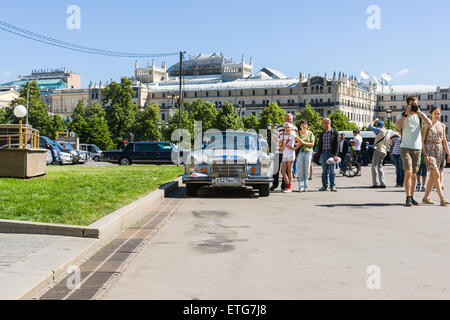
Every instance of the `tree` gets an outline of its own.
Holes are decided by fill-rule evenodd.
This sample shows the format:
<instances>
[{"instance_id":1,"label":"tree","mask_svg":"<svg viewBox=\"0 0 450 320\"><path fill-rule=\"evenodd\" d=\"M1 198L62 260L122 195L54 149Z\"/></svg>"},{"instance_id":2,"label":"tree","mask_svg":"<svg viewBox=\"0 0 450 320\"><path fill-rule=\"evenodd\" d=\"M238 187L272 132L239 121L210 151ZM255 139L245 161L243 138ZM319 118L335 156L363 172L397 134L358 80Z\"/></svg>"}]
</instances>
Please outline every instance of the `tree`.
<instances>
[{"instance_id":1,"label":"tree","mask_svg":"<svg viewBox=\"0 0 450 320\"><path fill-rule=\"evenodd\" d=\"M243 115L245 116L242 117L242 121L245 129L254 129L257 133L260 127L260 122L256 115L252 114L248 116Z\"/></svg>"},{"instance_id":2,"label":"tree","mask_svg":"<svg viewBox=\"0 0 450 320\"><path fill-rule=\"evenodd\" d=\"M131 138L132 129L138 109L136 105L132 101L135 94L132 87L132 81L123 76L120 83L116 82L112 82L109 86L104 89L102 93L102 102L106 112L106 119L111 135L113 142L120 147L124 147L123 138Z\"/></svg>"},{"instance_id":3,"label":"tree","mask_svg":"<svg viewBox=\"0 0 450 320\"><path fill-rule=\"evenodd\" d=\"M180 110L181 109L177 108L172 116L169 117L168 126L164 128L163 132L164 138L167 141L171 141L172 133L179 128L179 118ZM188 130L191 136L191 140L193 141L194 137L194 123L192 119L189 115L188 111L184 110L181 114L181 129L185 129Z\"/></svg>"},{"instance_id":4,"label":"tree","mask_svg":"<svg viewBox=\"0 0 450 320\"><path fill-rule=\"evenodd\" d=\"M106 112L99 104L95 104L87 106L84 106L83 102L80 100L75 108L72 116L72 120L69 126L69 130L75 132L82 142L94 144L103 150L110 150L116 148L111 138L110 132L105 118Z\"/></svg>"},{"instance_id":5,"label":"tree","mask_svg":"<svg viewBox=\"0 0 450 320\"><path fill-rule=\"evenodd\" d=\"M52 126L53 117L49 114L47 106L44 102L41 101L41 94L40 89L36 81L32 81L29 85L29 97L28 120L30 125L35 129L39 130L40 136L46 136L50 137L54 135L53 131ZM19 97L11 102L11 107L7 111L7 120L11 123L18 123L18 119L14 116L13 111L15 106L20 105L27 106L27 91L28 87L26 83L22 89L21 89Z\"/></svg>"},{"instance_id":6,"label":"tree","mask_svg":"<svg viewBox=\"0 0 450 320\"><path fill-rule=\"evenodd\" d=\"M229 129L234 130L243 129L243 124L230 101L226 101L224 105L219 112L217 116L216 120L214 124L214 128L220 130L224 131Z\"/></svg>"},{"instance_id":7,"label":"tree","mask_svg":"<svg viewBox=\"0 0 450 320\"><path fill-rule=\"evenodd\" d=\"M260 119L260 128L263 129L267 129L270 124L272 128L273 127L278 124L282 124L284 121L285 111L281 108L279 107L277 103L273 102L272 102L265 108L261 114Z\"/></svg>"},{"instance_id":8,"label":"tree","mask_svg":"<svg viewBox=\"0 0 450 320\"><path fill-rule=\"evenodd\" d=\"M6 108L0 108L0 124L5 124L9 122L8 120L7 122L7 115L6 110L7 112Z\"/></svg>"},{"instance_id":9,"label":"tree","mask_svg":"<svg viewBox=\"0 0 450 320\"><path fill-rule=\"evenodd\" d=\"M159 130L158 125L161 121L159 114L160 110L159 105L152 103L147 105L144 110L138 113L136 117L135 128L135 139L140 140L146 140L153 141L160 140L162 137L161 131Z\"/></svg>"},{"instance_id":10,"label":"tree","mask_svg":"<svg viewBox=\"0 0 450 320\"><path fill-rule=\"evenodd\" d=\"M67 129L65 121L63 120L61 116L57 115L53 115L50 126L48 137L53 140L55 139L58 132L62 132Z\"/></svg>"},{"instance_id":11,"label":"tree","mask_svg":"<svg viewBox=\"0 0 450 320\"><path fill-rule=\"evenodd\" d=\"M205 131L209 129L213 128L218 114L216 107L211 103L207 101L203 101L199 99L192 102L194 103L186 105L186 110L188 110L192 118L196 121L202 121L202 130Z\"/></svg>"},{"instance_id":12,"label":"tree","mask_svg":"<svg viewBox=\"0 0 450 320\"><path fill-rule=\"evenodd\" d=\"M332 127L337 130L340 131L350 131L357 130L358 128L356 124L351 122L350 121L348 117L340 110L337 110L335 113L331 114L329 118L332 122Z\"/></svg>"},{"instance_id":13,"label":"tree","mask_svg":"<svg viewBox=\"0 0 450 320\"><path fill-rule=\"evenodd\" d=\"M297 127L300 127L300 121L302 120L306 120L310 129L316 137L319 137L320 133L324 130L323 129L321 125L321 121L322 119L319 113L315 111L309 103L306 103L305 108L303 111L296 114L296 123ZM315 140L318 142L318 139Z\"/></svg>"},{"instance_id":14,"label":"tree","mask_svg":"<svg viewBox=\"0 0 450 320\"><path fill-rule=\"evenodd\" d=\"M88 143L97 145L101 150L111 150L115 148L115 146L111 138L107 123L105 118L97 115L95 115L87 119L86 123L87 127L86 137L84 141Z\"/></svg>"}]
</instances>

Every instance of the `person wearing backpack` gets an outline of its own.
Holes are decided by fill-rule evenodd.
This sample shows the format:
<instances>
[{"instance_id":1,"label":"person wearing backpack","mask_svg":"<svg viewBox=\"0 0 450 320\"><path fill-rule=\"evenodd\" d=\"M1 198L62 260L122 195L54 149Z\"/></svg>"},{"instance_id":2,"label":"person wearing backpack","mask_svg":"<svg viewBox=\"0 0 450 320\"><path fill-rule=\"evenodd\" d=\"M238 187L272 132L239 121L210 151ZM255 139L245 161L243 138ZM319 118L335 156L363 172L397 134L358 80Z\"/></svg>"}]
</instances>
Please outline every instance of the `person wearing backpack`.
<instances>
[{"instance_id":1,"label":"person wearing backpack","mask_svg":"<svg viewBox=\"0 0 450 320\"><path fill-rule=\"evenodd\" d=\"M372 176L373 184L371 188L386 188L385 180L382 163L388 151L388 147L391 137L396 133L392 131L385 128L385 123L377 118L373 123L375 126L369 123L369 129L373 131L376 135L374 146L374 150L372 162Z\"/></svg>"}]
</instances>

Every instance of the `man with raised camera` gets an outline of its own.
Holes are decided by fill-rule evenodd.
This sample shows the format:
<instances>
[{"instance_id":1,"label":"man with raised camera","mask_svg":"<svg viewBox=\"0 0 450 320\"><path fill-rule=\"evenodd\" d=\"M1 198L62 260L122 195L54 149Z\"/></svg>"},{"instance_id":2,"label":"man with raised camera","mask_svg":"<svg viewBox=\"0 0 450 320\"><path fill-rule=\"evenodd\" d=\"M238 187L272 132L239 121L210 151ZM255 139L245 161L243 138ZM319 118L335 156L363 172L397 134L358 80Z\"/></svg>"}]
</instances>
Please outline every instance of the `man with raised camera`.
<instances>
[{"instance_id":1,"label":"man with raised camera","mask_svg":"<svg viewBox=\"0 0 450 320\"><path fill-rule=\"evenodd\" d=\"M406 195L406 206L419 206L418 202L414 200L414 188L416 179L416 175L420 165L420 161L422 146L421 121L431 126L432 125L431 121L420 109L417 96L411 96L407 98L407 103L406 110L401 119L398 120L397 125L397 129L402 135L402 141L400 145L400 150L403 167L405 174L404 183Z\"/></svg>"}]
</instances>

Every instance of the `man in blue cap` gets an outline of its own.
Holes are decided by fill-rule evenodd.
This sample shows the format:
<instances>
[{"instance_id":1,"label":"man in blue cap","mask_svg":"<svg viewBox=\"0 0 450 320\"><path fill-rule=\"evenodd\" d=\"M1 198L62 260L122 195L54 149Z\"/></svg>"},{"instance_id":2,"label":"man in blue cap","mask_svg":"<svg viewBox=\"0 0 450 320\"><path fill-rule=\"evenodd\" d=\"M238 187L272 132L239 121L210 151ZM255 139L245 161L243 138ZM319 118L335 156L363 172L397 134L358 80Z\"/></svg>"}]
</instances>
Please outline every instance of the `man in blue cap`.
<instances>
[{"instance_id":1,"label":"man in blue cap","mask_svg":"<svg viewBox=\"0 0 450 320\"><path fill-rule=\"evenodd\" d=\"M369 123L369 129L373 131L376 135L374 143L374 150L372 162L372 176L373 184L371 188L386 188L385 180L382 163L388 151L388 147L390 139L395 132L385 129L385 123L377 118L373 123L375 126Z\"/></svg>"}]
</instances>

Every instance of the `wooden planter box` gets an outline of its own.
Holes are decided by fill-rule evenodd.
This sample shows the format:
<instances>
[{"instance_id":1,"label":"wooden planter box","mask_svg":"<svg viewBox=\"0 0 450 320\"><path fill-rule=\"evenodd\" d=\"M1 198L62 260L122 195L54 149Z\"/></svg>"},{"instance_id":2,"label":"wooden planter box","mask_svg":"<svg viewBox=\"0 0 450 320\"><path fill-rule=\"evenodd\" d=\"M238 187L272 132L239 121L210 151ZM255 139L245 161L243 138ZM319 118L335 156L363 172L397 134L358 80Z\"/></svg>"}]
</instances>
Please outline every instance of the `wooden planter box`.
<instances>
[{"instance_id":1,"label":"wooden planter box","mask_svg":"<svg viewBox=\"0 0 450 320\"><path fill-rule=\"evenodd\" d=\"M0 149L0 177L29 178L46 175L46 155L47 151L44 149L35 150L23 149Z\"/></svg>"}]
</instances>

